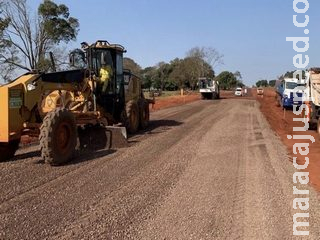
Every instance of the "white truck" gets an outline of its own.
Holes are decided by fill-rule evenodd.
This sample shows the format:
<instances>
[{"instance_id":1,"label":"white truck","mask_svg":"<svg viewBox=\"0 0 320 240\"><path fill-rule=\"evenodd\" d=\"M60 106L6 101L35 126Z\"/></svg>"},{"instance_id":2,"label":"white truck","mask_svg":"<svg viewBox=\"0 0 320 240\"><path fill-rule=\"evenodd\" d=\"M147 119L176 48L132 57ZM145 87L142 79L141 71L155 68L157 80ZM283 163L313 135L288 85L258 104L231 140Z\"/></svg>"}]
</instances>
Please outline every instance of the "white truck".
<instances>
[{"instance_id":1,"label":"white truck","mask_svg":"<svg viewBox=\"0 0 320 240\"><path fill-rule=\"evenodd\" d=\"M219 99L220 97L219 83L216 81L209 78L199 78L199 82L198 83L202 99Z\"/></svg>"},{"instance_id":2,"label":"white truck","mask_svg":"<svg viewBox=\"0 0 320 240\"><path fill-rule=\"evenodd\" d=\"M276 88L277 99L278 105L285 109L290 108L292 109L294 104L295 105L300 106L302 103L302 98L303 92L296 88L299 86L298 81L298 79L294 78L286 78L282 80L280 80L276 83L275 90ZM296 101L295 96L301 98L297 100Z\"/></svg>"}]
</instances>

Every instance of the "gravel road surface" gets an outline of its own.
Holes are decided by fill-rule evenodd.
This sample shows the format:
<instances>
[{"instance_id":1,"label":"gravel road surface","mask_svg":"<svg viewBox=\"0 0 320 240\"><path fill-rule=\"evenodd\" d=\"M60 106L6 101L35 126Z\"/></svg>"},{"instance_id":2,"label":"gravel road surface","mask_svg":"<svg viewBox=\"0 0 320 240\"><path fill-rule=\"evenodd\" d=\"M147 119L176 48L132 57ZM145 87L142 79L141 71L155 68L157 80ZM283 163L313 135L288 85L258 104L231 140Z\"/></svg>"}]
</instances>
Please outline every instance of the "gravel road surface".
<instances>
[{"instance_id":1,"label":"gravel road surface","mask_svg":"<svg viewBox=\"0 0 320 240\"><path fill-rule=\"evenodd\" d=\"M299 239L293 236L293 214L304 211L293 209L293 185L300 189L309 190L310 206L308 212L311 218L299 220L309 222L310 235L300 239L320 239L320 211L319 196L310 187L293 183L293 175L295 171L280 140L272 131L261 113L257 102L253 100L224 99L215 101L199 101L181 106L162 110L152 113L152 121L148 130L130 138L130 147L123 149L105 150L80 156L66 166L52 167L42 163L37 146L33 146L19 150L14 161L0 163L0 239L245 239Z\"/></svg>"}]
</instances>

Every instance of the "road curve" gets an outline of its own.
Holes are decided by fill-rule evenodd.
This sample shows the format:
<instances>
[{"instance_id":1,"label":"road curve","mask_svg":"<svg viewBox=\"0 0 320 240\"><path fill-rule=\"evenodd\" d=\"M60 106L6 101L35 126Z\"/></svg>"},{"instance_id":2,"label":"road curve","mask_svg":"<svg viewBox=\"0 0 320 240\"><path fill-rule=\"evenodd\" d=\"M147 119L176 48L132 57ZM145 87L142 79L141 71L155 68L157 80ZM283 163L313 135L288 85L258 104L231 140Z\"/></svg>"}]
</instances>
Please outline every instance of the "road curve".
<instances>
[{"instance_id":1,"label":"road curve","mask_svg":"<svg viewBox=\"0 0 320 240\"><path fill-rule=\"evenodd\" d=\"M307 239L320 239L320 207L318 195L309 187L293 184L293 175L295 171L287 156L286 149L272 131L259 110L258 104L255 100L225 99L214 101L199 101L181 106L158 111L152 114L152 120L148 130L130 138L130 147L125 149L105 150L80 156L69 164L61 167L51 167L41 162L37 145L19 151L14 161L0 163L0 239L298 239L293 237L293 214L300 211L293 209L293 186L310 191L309 227L310 235Z\"/></svg>"}]
</instances>

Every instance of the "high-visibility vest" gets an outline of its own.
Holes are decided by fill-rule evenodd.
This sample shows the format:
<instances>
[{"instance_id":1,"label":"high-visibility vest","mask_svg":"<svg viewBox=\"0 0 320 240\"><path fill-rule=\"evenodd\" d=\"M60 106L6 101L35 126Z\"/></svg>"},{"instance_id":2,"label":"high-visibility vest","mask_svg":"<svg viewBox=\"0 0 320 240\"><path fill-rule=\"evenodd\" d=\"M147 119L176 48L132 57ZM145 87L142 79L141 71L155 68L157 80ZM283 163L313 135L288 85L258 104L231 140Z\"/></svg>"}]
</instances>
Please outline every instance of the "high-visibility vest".
<instances>
[{"instance_id":1,"label":"high-visibility vest","mask_svg":"<svg viewBox=\"0 0 320 240\"><path fill-rule=\"evenodd\" d=\"M100 80L103 82L108 81L110 77L111 73L112 75L112 70L110 66L102 66L100 70Z\"/></svg>"}]
</instances>

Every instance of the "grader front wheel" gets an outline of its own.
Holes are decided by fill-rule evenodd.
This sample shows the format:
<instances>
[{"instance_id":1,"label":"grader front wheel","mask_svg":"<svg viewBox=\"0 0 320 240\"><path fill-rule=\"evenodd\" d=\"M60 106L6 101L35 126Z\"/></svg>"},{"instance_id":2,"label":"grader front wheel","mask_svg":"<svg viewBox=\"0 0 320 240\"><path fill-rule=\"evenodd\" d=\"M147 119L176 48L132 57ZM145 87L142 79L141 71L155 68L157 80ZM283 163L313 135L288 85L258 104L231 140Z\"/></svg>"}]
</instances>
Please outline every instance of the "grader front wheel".
<instances>
[{"instance_id":1,"label":"grader front wheel","mask_svg":"<svg viewBox=\"0 0 320 240\"><path fill-rule=\"evenodd\" d=\"M77 131L75 118L73 114L69 111L65 109L58 108L53 111L48 113L44 119L40 131L40 141L41 155L44 160L48 163L52 165L59 165L65 163L71 159L74 153L77 142Z\"/></svg>"},{"instance_id":2,"label":"grader front wheel","mask_svg":"<svg viewBox=\"0 0 320 240\"><path fill-rule=\"evenodd\" d=\"M14 157L15 153L19 147L20 139L16 140L13 140L8 143L0 143L0 162L9 160L10 159Z\"/></svg>"}]
</instances>

